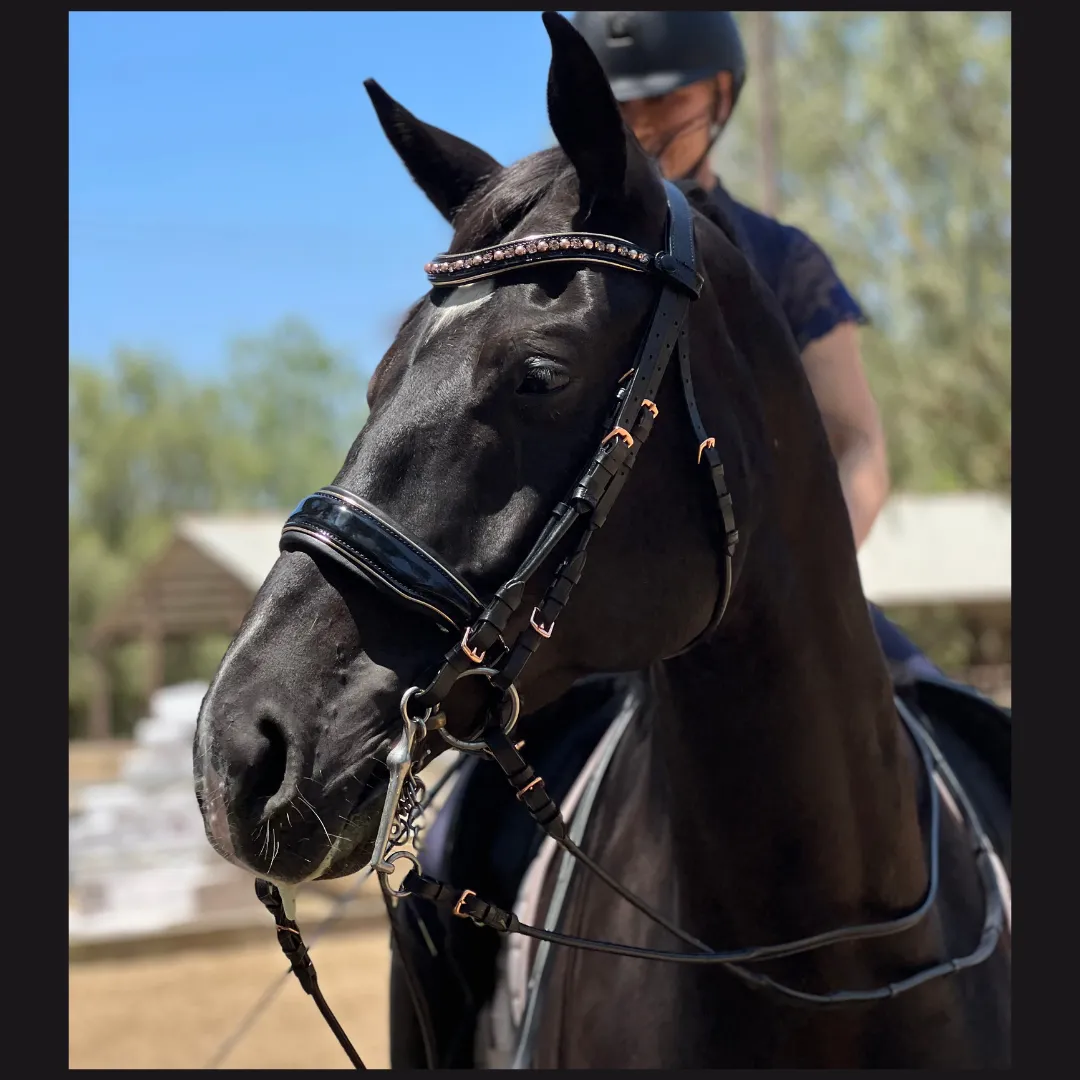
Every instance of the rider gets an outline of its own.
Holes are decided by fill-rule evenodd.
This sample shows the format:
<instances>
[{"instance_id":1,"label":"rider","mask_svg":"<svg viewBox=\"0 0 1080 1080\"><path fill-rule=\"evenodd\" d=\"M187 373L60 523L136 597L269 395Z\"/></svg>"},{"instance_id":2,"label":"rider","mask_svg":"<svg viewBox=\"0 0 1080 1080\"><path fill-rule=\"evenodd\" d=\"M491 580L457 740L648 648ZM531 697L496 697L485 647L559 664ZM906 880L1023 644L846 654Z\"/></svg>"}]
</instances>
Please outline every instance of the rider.
<instances>
[{"instance_id":1,"label":"rider","mask_svg":"<svg viewBox=\"0 0 1080 1080\"><path fill-rule=\"evenodd\" d=\"M625 121L669 180L696 180L734 226L740 247L778 299L797 344L833 450L857 548L863 544L889 493L889 478L883 426L864 371L859 344L859 325L867 321L862 308L847 289L824 251L803 231L759 213L732 198L713 171L708 155L730 118L746 79L746 56L738 29L730 11L583 12L575 13L573 23L592 48L606 74ZM891 665L913 673L930 662L871 604L875 627Z\"/></svg>"}]
</instances>

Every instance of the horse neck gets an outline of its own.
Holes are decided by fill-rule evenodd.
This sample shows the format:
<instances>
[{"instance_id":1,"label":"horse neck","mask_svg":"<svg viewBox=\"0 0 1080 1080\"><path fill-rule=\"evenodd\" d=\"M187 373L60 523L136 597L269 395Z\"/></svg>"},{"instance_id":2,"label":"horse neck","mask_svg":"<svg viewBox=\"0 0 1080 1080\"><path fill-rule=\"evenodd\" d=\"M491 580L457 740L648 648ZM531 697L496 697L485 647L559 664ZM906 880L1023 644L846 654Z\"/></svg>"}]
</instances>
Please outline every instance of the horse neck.
<instances>
[{"instance_id":1,"label":"horse neck","mask_svg":"<svg viewBox=\"0 0 1080 1080\"><path fill-rule=\"evenodd\" d=\"M926 876L918 813L919 773L911 746L896 717L891 688L862 593L850 539L833 551L825 534L786 544L783 528L765 524L754 538L756 550L742 570L737 610L712 642L661 666L654 675L662 705L652 733L655 787L670 825L675 858L700 887L679 891L688 917L714 940L759 941L790 939L845 923L856 923L916 904L925 890Z\"/></svg>"}]
</instances>

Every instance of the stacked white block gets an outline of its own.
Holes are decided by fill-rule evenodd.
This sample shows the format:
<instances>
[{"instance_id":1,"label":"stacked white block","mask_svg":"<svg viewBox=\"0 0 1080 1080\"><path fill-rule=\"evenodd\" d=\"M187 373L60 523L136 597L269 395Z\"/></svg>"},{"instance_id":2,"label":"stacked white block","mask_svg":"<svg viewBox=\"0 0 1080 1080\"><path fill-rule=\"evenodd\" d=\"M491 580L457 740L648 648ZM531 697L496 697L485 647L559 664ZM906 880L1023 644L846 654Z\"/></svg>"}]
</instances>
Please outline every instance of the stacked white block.
<instances>
[{"instance_id":1,"label":"stacked white block","mask_svg":"<svg viewBox=\"0 0 1080 1080\"><path fill-rule=\"evenodd\" d=\"M192 742L200 703L207 689L206 683L194 682L169 687L152 696L150 715L135 726L133 747L122 763L118 782L83 787L69 826L69 937L80 940L146 934L222 916L257 919L262 911L255 900L251 876L223 861L208 844L193 791Z\"/></svg>"}]
</instances>

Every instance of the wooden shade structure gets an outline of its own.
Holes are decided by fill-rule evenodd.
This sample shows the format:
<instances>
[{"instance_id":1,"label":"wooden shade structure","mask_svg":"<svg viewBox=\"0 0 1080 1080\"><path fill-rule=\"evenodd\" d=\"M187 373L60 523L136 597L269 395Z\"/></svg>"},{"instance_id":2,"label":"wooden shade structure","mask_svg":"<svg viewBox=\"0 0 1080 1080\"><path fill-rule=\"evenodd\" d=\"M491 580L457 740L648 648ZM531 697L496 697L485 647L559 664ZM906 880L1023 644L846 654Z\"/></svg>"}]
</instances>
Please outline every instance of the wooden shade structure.
<instances>
[{"instance_id":1,"label":"wooden shade structure","mask_svg":"<svg viewBox=\"0 0 1080 1080\"><path fill-rule=\"evenodd\" d=\"M91 704L87 735L97 739L111 735L110 690L104 652L122 641L142 640L148 654L146 694L151 694L163 685L165 645L167 638L212 633L235 634L278 554L277 542L285 512L261 514L181 517L165 550L142 570L125 593L93 624L88 642L95 673L95 691Z\"/></svg>"}]
</instances>

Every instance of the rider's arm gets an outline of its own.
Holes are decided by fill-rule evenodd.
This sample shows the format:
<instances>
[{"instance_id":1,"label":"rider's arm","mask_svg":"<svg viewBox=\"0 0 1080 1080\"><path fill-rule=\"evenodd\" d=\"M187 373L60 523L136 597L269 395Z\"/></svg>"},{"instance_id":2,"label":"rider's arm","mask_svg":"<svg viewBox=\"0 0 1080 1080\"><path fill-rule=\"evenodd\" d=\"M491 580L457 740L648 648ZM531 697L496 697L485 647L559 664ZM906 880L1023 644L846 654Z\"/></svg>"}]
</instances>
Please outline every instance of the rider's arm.
<instances>
[{"instance_id":1,"label":"rider's arm","mask_svg":"<svg viewBox=\"0 0 1080 1080\"><path fill-rule=\"evenodd\" d=\"M802 350L803 363L823 418L827 434L836 460L857 548L861 546L889 493L889 476L884 435L879 413L865 374L859 347L859 331L855 322L847 320L840 323L822 337L810 341Z\"/></svg>"},{"instance_id":2,"label":"rider's arm","mask_svg":"<svg viewBox=\"0 0 1080 1080\"><path fill-rule=\"evenodd\" d=\"M798 344L808 378L822 414L825 427L836 460L857 548L862 544L889 494L889 477L884 433L876 404L868 384L860 352L858 324L868 321L860 306L842 282L824 251L806 233L785 225L786 248L778 281L778 296Z\"/></svg>"}]
</instances>

